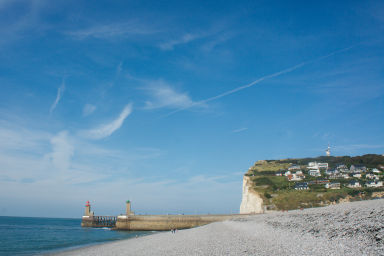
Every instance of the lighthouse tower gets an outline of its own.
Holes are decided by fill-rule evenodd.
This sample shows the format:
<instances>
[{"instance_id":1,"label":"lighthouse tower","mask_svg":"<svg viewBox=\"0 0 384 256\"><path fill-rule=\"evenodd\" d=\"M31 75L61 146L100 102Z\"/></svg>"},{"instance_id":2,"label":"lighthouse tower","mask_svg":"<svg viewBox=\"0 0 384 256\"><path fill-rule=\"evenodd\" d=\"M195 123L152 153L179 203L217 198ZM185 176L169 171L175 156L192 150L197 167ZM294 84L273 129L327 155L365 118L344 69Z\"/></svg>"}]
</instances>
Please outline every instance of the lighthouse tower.
<instances>
[{"instance_id":1,"label":"lighthouse tower","mask_svg":"<svg viewBox=\"0 0 384 256\"><path fill-rule=\"evenodd\" d=\"M330 156L331 154L330 150L330 146L328 143L328 146L326 150L326 156Z\"/></svg>"},{"instance_id":2,"label":"lighthouse tower","mask_svg":"<svg viewBox=\"0 0 384 256\"><path fill-rule=\"evenodd\" d=\"M131 204L130 200L127 200L126 203L126 215L128 216L132 214L131 209Z\"/></svg>"},{"instance_id":3,"label":"lighthouse tower","mask_svg":"<svg viewBox=\"0 0 384 256\"><path fill-rule=\"evenodd\" d=\"M93 212L91 212L91 206L89 201L87 201L85 207L85 216L93 216Z\"/></svg>"}]
</instances>

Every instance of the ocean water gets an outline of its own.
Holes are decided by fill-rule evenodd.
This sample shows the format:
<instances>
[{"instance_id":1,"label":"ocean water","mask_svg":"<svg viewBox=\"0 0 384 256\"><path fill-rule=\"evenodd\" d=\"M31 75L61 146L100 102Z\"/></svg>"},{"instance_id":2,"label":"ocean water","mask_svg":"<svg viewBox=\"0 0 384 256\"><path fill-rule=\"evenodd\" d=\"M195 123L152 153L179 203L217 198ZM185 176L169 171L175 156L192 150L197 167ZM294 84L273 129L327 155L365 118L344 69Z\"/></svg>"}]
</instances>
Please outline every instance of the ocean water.
<instances>
[{"instance_id":1,"label":"ocean water","mask_svg":"<svg viewBox=\"0 0 384 256\"><path fill-rule=\"evenodd\" d=\"M108 228L81 228L81 219L45 218L19 217L4 217L0 216L0 255L37 255L70 249L90 245L106 242L136 237L151 234L151 232L115 231Z\"/></svg>"}]
</instances>

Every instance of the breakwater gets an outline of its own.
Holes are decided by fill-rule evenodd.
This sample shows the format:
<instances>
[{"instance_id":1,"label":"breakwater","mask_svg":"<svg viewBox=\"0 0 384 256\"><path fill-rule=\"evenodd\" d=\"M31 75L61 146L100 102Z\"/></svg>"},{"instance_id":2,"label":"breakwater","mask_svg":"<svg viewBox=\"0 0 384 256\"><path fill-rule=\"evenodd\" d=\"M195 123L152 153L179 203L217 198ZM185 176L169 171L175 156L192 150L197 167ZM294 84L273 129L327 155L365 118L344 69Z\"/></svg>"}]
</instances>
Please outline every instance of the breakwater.
<instances>
[{"instance_id":1,"label":"breakwater","mask_svg":"<svg viewBox=\"0 0 384 256\"><path fill-rule=\"evenodd\" d=\"M141 231L165 231L175 229L186 229L200 226L215 222L232 219L240 215L128 215L130 216L123 215L121 216L83 216L81 226L84 227L110 227L118 230Z\"/></svg>"},{"instance_id":2,"label":"breakwater","mask_svg":"<svg viewBox=\"0 0 384 256\"><path fill-rule=\"evenodd\" d=\"M245 216L245 214L201 215L135 215L131 210L131 205L130 201L127 201L126 211L126 215L114 216L97 216L91 211L91 207L89 201L86 204L85 214L82 218L81 227L110 227L118 230L141 231L165 231L175 229L186 229L200 226L215 222L229 220L241 216Z\"/></svg>"},{"instance_id":3,"label":"breakwater","mask_svg":"<svg viewBox=\"0 0 384 256\"><path fill-rule=\"evenodd\" d=\"M122 230L141 231L147 231L152 230L159 231L163 231L175 229L186 229L204 225L214 222L227 220L233 218L235 215L140 215L142 216L134 215L129 216L118 216L116 223L116 229Z\"/></svg>"}]
</instances>

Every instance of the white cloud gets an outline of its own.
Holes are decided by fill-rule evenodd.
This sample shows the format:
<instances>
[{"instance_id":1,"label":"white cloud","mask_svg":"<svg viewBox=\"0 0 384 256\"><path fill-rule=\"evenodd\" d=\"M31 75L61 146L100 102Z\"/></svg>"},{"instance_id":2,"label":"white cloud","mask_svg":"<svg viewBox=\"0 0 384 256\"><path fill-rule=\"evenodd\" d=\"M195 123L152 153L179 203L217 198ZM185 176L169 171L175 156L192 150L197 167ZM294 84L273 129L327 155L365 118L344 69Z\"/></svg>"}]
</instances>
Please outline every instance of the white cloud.
<instances>
[{"instance_id":1,"label":"white cloud","mask_svg":"<svg viewBox=\"0 0 384 256\"><path fill-rule=\"evenodd\" d=\"M150 95L151 100L146 101L146 109L154 109L166 107L171 108L187 108L191 107L195 103L190 97L187 93L178 92L165 82L161 80L155 81L150 81L145 88L146 92Z\"/></svg>"},{"instance_id":2,"label":"white cloud","mask_svg":"<svg viewBox=\"0 0 384 256\"><path fill-rule=\"evenodd\" d=\"M123 125L125 119L132 113L132 108L133 110L132 104L129 104L124 107L118 118L109 123L100 125L100 126L94 129L83 131L79 133L88 138L95 139L101 139L109 136L117 130Z\"/></svg>"},{"instance_id":3,"label":"white cloud","mask_svg":"<svg viewBox=\"0 0 384 256\"><path fill-rule=\"evenodd\" d=\"M95 106L91 104L86 104L83 109L83 116L88 116L92 114L96 109L96 106Z\"/></svg>"},{"instance_id":4,"label":"white cloud","mask_svg":"<svg viewBox=\"0 0 384 256\"><path fill-rule=\"evenodd\" d=\"M231 132L236 133L242 132L248 129L249 128L244 127L242 128L236 129Z\"/></svg>"},{"instance_id":5,"label":"white cloud","mask_svg":"<svg viewBox=\"0 0 384 256\"><path fill-rule=\"evenodd\" d=\"M65 171L69 169L71 165L71 159L74 154L74 147L70 140L68 136L68 132L66 131L62 131L52 138L51 139L50 141L52 145L52 153L49 154L49 157L52 164L55 169L61 171Z\"/></svg>"},{"instance_id":6,"label":"white cloud","mask_svg":"<svg viewBox=\"0 0 384 256\"><path fill-rule=\"evenodd\" d=\"M60 100L61 99L65 89L65 82L64 79L61 85L58 89L56 98L50 109L50 113L52 113L54 111L58 104Z\"/></svg>"},{"instance_id":7,"label":"white cloud","mask_svg":"<svg viewBox=\"0 0 384 256\"><path fill-rule=\"evenodd\" d=\"M160 49L165 50L173 50L175 46L188 43L199 38L203 37L203 35L197 34L189 34L189 33L184 35L180 38L175 40L171 40L163 43L159 45Z\"/></svg>"},{"instance_id":8,"label":"white cloud","mask_svg":"<svg viewBox=\"0 0 384 256\"><path fill-rule=\"evenodd\" d=\"M126 37L138 35L149 35L154 34L159 32L157 30L145 25L138 21L129 21L131 22L100 25L98 25L75 31L71 31L66 33L66 34L75 38L81 40L89 38L108 39L119 37Z\"/></svg>"}]
</instances>

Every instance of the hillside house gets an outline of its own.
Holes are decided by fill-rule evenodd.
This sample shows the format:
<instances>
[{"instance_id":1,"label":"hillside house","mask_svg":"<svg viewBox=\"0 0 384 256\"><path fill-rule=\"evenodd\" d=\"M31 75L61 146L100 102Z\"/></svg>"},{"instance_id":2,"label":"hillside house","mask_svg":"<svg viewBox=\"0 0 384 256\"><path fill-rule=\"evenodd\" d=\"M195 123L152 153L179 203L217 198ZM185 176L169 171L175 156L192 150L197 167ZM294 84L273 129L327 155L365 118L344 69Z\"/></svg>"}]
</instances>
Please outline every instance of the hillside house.
<instances>
[{"instance_id":1,"label":"hillside house","mask_svg":"<svg viewBox=\"0 0 384 256\"><path fill-rule=\"evenodd\" d=\"M362 165L351 165L350 170L350 172L355 173L359 173L366 172L366 167Z\"/></svg>"},{"instance_id":2,"label":"hillside house","mask_svg":"<svg viewBox=\"0 0 384 256\"><path fill-rule=\"evenodd\" d=\"M376 168L375 167L372 171L374 173L379 174L382 172Z\"/></svg>"},{"instance_id":3,"label":"hillside house","mask_svg":"<svg viewBox=\"0 0 384 256\"><path fill-rule=\"evenodd\" d=\"M360 173L355 173L351 175L356 178L361 178L362 176L362 174Z\"/></svg>"},{"instance_id":4,"label":"hillside house","mask_svg":"<svg viewBox=\"0 0 384 256\"><path fill-rule=\"evenodd\" d=\"M329 169L325 171L325 174L328 175L334 175L339 173L339 170L335 169Z\"/></svg>"},{"instance_id":5,"label":"hillside house","mask_svg":"<svg viewBox=\"0 0 384 256\"><path fill-rule=\"evenodd\" d=\"M312 180L314 181L309 181L308 184L313 185L322 184L326 184L331 182L328 180Z\"/></svg>"},{"instance_id":6,"label":"hillside house","mask_svg":"<svg viewBox=\"0 0 384 256\"><path fill-rule=\"evenodd\" d=\"M337 174L329 175L329 177L327 178L332 179L349 179L349 175L347 174L339 173Z\"/></svg>"},{"instance_id":7,"label":"hillside house","mask_svg":"<svg viewBox=\"0 0 384 256\"><path fill-rule=\"evenodd\" d=\"M325 185L325 188L330 189L340 189L341 185L339 182L334 182L330 183L326 183Z\"/></svg>"},{"instance_id":8,"label":"hillside house","mask_svg":"<svg viewBox=\"0 0 384 256\"><path fill-rule=\"evenodd\" d=\"M357 181L351 181L347 186L347 187L352 188L360 188L361 186L359 182Z\"/></svg>"},{"instance_id":9,"label":"hillside house","mask_svg":"<svg viewBox=\"0 0 384 256\"><path fill-rule=\"evenodd\" d=\"M303 182L299 183L296 183L294 187L295 190L307 190L309 189L308 184L309 183Z\"/></svg>"},{"instance_id":10,"label":"hillside house","mask_svg":"<svg viewBox=\"0 0 384 256\"><path fill-rule=\"evenodd\" d=\"M383 186L383 182L381 181L368 181L366 184L367 187L381 187Z\"/></svg>"},{"instance_id":11,"label":"hillside house","mask_svg":"<svg viewBox=\"0 0 384 256\"><path fill-rule=\"evenodd\" d=\"M342 164L337 164L336 167L336 169L340 170L341 169L348 169L348 168L345 164L341 163Z\"/></svg>"},{"instance_id":12,"label":"hillside house","mask_svg":"<svg viewBox=\"0 0 384 256\"><path fill-rule=\"evenodd\" d=\"M308 169L328 169L328 163L321 163L313 162L309 162L307 168Z\"/></svg>"},{"instance_id":13,"label":"hillside house","mask_svg":"<svg viewBox=\"0 0 384 256\"><path fill-rule=\"evenodd\" d=\"M371 173L367 173L369 174L366 174L366 179L379 179L379 176L376 175Z\"/></svg>"},{"instance_id":14,"label":"hillside house","mask_svg":"<svg viewBox=\"0 0 384 256\"><path fill-rule=\"evenodd\" d=\"M288 177L287 176L292 174L291 171L287 171L284 173L284 176Z\"/></svg>"},{"instance_id":15,"label":"hillside house","mask_svg":"<svg viewBox=\"0 0 384 256\"><path fill-rule=\"evenodd\" d=\"M321 176L320 170L318 169L310 169L308 172L308 173L310 176L319 177Z\"/></svg>"},{"instance_id":16,"label":"hillside house","mask_svg":"<svg viewBox=\"0 0 384 256\"><path fill-rule=\"evenodd\" d=\"M293 166L292 164L289 168L288 166L288 170L291 170L289 171L294 170L299 170L302 168L298 165L293 164Z\"/></svg>"},{"instance_id":17,"label":"hillside house","mask_svg":"<svg viewBox=\"0 0 384 256\"><path fill-rule=\"evenodd\" d=\"M287 176L288 180L291 181L300 181L304 178L303 177L295 174L291 174Z\"/></svg>"}]
</instances>

